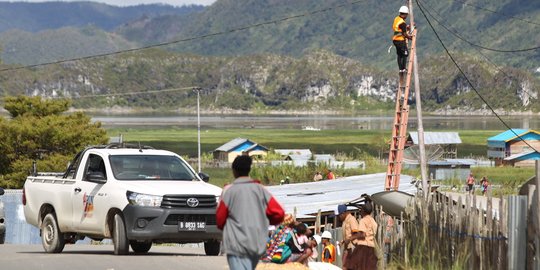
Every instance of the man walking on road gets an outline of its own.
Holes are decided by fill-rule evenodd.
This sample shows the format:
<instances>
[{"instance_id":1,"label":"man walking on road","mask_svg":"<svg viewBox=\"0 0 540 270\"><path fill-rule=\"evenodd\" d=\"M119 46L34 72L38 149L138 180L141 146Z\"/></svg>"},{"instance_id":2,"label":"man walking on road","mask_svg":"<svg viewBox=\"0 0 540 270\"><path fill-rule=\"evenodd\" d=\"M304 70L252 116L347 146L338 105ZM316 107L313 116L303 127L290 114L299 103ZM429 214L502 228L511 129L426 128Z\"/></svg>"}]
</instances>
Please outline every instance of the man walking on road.
<instances>
[{"instance_id":1,"label":"man walking on road","mask_svg":"<svg viewBox=\"0 0 540 270\"><path fill-rule=\"evenodd\" d=\"M397 61L399 69L400 76L406 73L406 63L409 53L408 51L406 39L413 39L408 33L408 27L405 21L409 13L409 10L407 6L402 6L399 10L399 14L394 20L392 28L393 28L393 43L396 48L397 54Z\"/></svg>"},{"instance_id":2,"label":"man walking on road","mask_svg":"<svg viewBox=\"0 0 540 270\"><path fill-rule=\"evenodd\" d=\"M227 255L227 260L231 270L251 270L255 269L260 258L265 252L269 224L276 225L281 223L284 217L284 211L282 207L275 199L258 181L254 180L249 177L252 161L250 157L242 155L237 157L232 164L232 169L235 179L233 183L224 188L216 213L217 225L219 229L223 230L223 250Z\"/></svg>"}]
</instances>

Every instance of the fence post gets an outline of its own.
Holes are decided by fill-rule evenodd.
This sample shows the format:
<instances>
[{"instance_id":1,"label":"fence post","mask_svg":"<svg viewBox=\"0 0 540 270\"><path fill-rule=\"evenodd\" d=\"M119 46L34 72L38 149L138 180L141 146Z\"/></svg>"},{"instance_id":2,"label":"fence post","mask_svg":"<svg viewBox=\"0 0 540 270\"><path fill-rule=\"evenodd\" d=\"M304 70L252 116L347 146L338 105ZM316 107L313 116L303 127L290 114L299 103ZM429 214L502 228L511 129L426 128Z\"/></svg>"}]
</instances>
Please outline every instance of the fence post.
<instances>
[{"instance_id":1,"label":"fence post","mask_svg":"<svg viewBox=\"0 0 540 270\"><path fill-rule=\"evenodd\" d=\"M525 269L526 265L526 260L522 254L526 254L526 249L527 211L527 196L509 196L508 203L508 269Z\"/></svg>"},{"instance_id":2,"label":"fence post","mask_svg":"<svg viewBox=\"0 0 540 270\"><path fill-rule=\"evenodd\" d=\"M534 254L535 258L533 258L536 265L536 269L540 269L540 238L540 224L540 213L538 213L538 211L540 207L540 160L535 160L536 174L536 206L533 202L534 207L532 209L533 217L532 215L531 219L536 215L536 233L535 238L536 254ZM531 220L534 225L535 221ZM534 195L533 198L534 200Z\"/></svg>"}]
</instances>

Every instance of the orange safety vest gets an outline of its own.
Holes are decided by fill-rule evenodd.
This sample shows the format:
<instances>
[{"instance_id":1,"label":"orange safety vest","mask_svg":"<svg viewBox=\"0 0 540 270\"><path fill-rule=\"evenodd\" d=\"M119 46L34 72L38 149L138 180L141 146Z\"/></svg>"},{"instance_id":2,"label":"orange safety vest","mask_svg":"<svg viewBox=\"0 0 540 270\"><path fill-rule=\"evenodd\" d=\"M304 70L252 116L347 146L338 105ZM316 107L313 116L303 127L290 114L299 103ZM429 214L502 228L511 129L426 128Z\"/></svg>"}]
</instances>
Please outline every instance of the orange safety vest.
<instances>
[{"instance_id":1,"label":"orange safety vest","mask_svg":"<svg viewBox=\"0 0 540 270\"><path fill-rule=\"evenodd\" d=\"M336 251L336 249L334 245L333 244L329 244L324 248L322 256L322 262L331 263L333 263L336 259L336 255L335 257ZM330 254L330 258L326 259L325 260L324 255L326 251L327 250L328 250Z\"/></svg>"},{"instance_id":2,"label":"orange safety vest","mask_svg":"<svg viewBox=\"0 0 540 270\"><path fill-rule=\"evenodd\" d=\"M398 16L394 19L393 28L394 33L393 38L393 40L398 41L404 41L405 39L404 35L403 35L402 31L399 27L402 23L406 23L404 19L399 16Z\"/></svg>"}]
</instances>

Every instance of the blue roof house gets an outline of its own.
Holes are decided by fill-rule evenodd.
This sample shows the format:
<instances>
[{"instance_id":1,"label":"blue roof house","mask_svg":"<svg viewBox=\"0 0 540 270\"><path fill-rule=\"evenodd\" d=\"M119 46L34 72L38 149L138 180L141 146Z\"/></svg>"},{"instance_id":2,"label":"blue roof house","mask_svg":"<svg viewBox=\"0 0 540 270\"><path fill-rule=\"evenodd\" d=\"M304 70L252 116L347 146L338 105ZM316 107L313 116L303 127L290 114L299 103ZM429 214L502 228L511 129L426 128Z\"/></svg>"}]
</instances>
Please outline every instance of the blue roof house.
<instances>
[{"instance_id":1,"label":"blue roof house","mask_svg":"<svg viewBox=\"0 0 540 270\"><path fill-rule=\"evenodd\" d=\"M214 159L227 162L232 163L237 156L242 155L248 155L252 157L261 158L267 155L268 148L258 144L248 139L241 138L237 138L230 141L219 147L213 151L213 155Z\"/></svg>"},{"instance_id":2,"label":"blue roof house","mask_svg":"<svg viewBox=\"0 0 540 270\"><path fill-rule=\"evenodd\" d=\"M496 166L501 166L508 165L518 167L525 167L534 166L536 160L540 160L540 153L536 150L540 150L540 132L535 130L519 129L511 129L492 137L488 138L487 145L488 143L488 158L493 159Z\"/></svg>"}]
</instances>

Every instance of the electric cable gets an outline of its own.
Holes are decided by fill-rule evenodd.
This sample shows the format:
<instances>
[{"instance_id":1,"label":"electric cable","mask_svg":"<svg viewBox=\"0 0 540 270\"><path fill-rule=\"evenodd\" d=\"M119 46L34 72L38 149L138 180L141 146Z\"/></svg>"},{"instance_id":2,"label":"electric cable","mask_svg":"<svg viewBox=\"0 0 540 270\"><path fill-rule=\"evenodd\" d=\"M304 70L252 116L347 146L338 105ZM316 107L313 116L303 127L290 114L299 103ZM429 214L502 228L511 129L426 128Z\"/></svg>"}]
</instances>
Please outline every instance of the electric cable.
<instances>
[{"instance_id":1,"label":"electric cable","mask_svg":"<svg viewBox=\"0 0 540 270\"><path fill-rule=\"evenodd\" d=\"M518 17L507 14L506 14L503 12L496 11L492 10L482 7L471 4L468 3L462 0L455 0L453 1L459 2L465 5L478 9L490 12L495 14L499 14L512 19L525 22L531 24L535 25L540 26L540 23L528 20Z\"/></svg>"},{"instance_id":2,"label":"electric cable","mask_svg":"<svg viewBox=\"0 0 540 270\"><path fill-rule=\"evenodd\" d=\"M496 112L493 108L487 101L479 92L459 65L454 58L444 43L435 29L427 15L425 13L422 7L419 3L419 0L415 0L418 6L424 17L440 43L443 47L446 53L459 71L473 90L477 95L492 112L504 126L508 129L518 138L522 141L536 153L540 153L536 148L531 145L512 129Z\"/></svg>"},{"instance_id":3,"label":"electric cable","mask_svg":"<svg viewBox=\"0 0 540 270\"><path fill-rule=\"evenodd\" d=\"M73 58L41 63L0 69L0 72L14 71L17 70L44 66L69 62L110 56L132 52L140 51L155 48L168 46L174 44L182 43L191 41L204 39L208 38L237 32L268 25L281 23L290 20L307 17L337 9L343 8L347 6L353 5L366 1L364 0L355 0L357 1L348 2L334 6L328 7L299 14L285 17L269 21L262 22L222 31L176 40L160 43L134 48L105 53L86 56Z\"/></svg>"},{"instance_id":4,"label":"electric cable","mask_svg":"<svg viewBox=\"0 0 540 270\"><path fill-rule=\"evenodd\" d=\"M78 98L76 99L92 98L107 97L124 96L137 95L152 94L168 92L172 92L186 90L191 90L200 89L200 87L196 86L190 86L188 87L184 87L172 88L156 90L141 91L127 92L118 93L102 94L96 94L76 96L75 97L61 96L52 97L52 99L71 99ZM5 100L6 97L0 97L0 100Z\"/></svg>"},{"instance_id":5,"label":"electric cable","mask_svg":"<svg viewBox=\"0 0 540 270\"><path fill-rule=\"evenodd\" d=\"M440 13L432 6L422 0L420 0L422 7L425 9L426 13L430 15L439 25L444 25L444 23L447 23L452 30L457 33L459 32L447 22L442 22L435 17L429 10L430 9L437 14L441 18L445 17ZM495 69L501 73L507 78L511 79L514 78L507 73L498 65L494 62L489 59L481 50L473 46L470 47L472 48L488 62L495 67ZM530 96L531 96L531 93L527 90L523 90L523 92ZM449 31L446 27L445 30ZM430 8L426 8L426 7L426 6Z\"/></svg>"},{"instance_id":6,"label":"electric cable","mask_svg":"<svg viewBox=\"0 0 540 270\"><path fill-rule=\"evenodd\" d=\"M145 94L150 94L157 93L172 92L184 90L188 90L197 89L200 87L192 86L190 87L170 88L169 89L153 90L144 91L130 92L115 93L107 94L97 94L89 95L77 96L76 99L87 98L105 97L124 96L134 95Z\"/></svg>"},{"instance_id":7,"label":"electric cable","mask_svg":"<svg viewBox=\"0 0 540 270\"><path fill-rule=\"evenodd\" d=\"M472 46L480 48L485 50L497 52L508 53L512 53L523 52L532 51L540 49L540 46L528 48L518 49L508 50L498 49L486 47L482 45L476 44L468 40L457 33L454 32L449 29L448 29L446 25L442 23L430 14L433 18L433 19L439 23L439 25L455 36L459 39L467 43ZM418 5L422 5L417 1Z\"/></svg>"}]
</instances>

